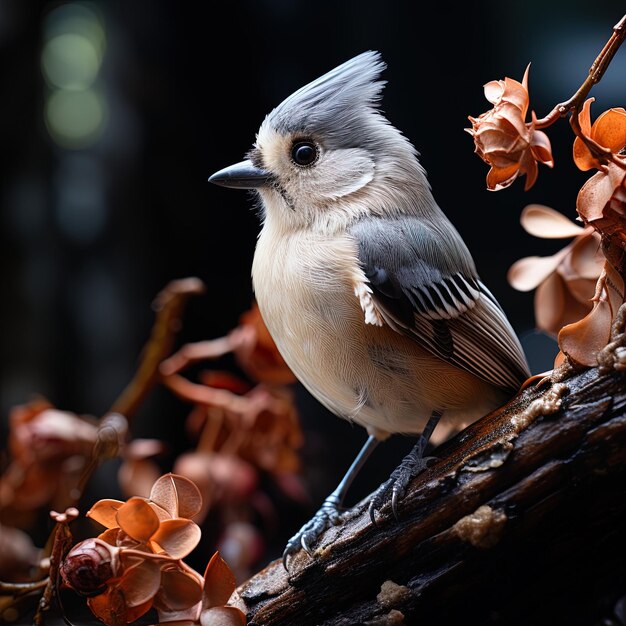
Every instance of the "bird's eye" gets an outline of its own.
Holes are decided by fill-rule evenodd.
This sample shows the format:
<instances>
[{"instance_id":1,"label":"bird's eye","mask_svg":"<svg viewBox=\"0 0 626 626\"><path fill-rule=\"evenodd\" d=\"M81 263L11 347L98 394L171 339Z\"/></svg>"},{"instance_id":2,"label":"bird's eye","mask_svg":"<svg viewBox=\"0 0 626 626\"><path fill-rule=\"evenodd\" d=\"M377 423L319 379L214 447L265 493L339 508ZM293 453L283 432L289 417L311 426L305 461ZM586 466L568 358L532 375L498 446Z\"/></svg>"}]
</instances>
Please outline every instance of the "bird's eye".
<instances>
[{"instance_id":1,"label":"bird's eye","mask_svg":"<svg viewBox=\"0 0 626 626\"><path fill-rule=\"evenodd\" d=\"M294 163L300 166L309 166L318 158L318 150L314 143L306 141L302 141L294 144L292 148L291 156Z\"/></svg>"}]
</instances>

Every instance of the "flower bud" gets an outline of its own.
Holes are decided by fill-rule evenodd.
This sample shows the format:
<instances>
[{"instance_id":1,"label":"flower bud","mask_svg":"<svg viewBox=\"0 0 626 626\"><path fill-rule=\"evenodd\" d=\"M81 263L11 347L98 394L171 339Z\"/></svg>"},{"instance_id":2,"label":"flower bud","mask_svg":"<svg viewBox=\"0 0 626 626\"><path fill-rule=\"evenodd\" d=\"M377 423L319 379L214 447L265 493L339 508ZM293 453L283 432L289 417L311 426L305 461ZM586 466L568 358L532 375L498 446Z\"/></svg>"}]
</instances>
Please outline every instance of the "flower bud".
<instances>
[{"instance_id":1,"label":"flower bud","mask_svg":"<svg viewBox=\"0 0 626 626\"><path fill-rule=\"evenodd\" d=\"M104 591L109 580L117 575L119 562L118 555L119 549L96 538L90 538L75 545L70 551L62 563L60 569L61 575L65 583L80 594L91 596L96 595Z\"/></svg>"}]
</instances>

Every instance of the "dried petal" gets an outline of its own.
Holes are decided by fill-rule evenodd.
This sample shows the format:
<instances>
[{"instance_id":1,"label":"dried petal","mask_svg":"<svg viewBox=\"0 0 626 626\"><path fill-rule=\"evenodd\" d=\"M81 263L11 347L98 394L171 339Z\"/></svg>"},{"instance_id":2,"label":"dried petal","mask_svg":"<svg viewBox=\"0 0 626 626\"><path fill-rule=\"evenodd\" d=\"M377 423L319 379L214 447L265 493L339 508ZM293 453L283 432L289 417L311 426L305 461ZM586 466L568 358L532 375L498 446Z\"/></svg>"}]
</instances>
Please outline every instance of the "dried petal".
<instances>
[{"instance_id":1,"label":"dried petal","mask_svg":"<svg viewBox=\"0 0 626 626\"><path fill-rule=\"evenodd\" d=\"M153 603L151 598L146 603L131 608L126 605L123 591L115 587L109 587L106 592L96 596L88 598L87 602L90 609L94 615L108 626L126 626L126 624L137 620L151 609Z\"/></svg>"},{"instance_id":2,"label":"dried petal","mask_svg":"<svg viewBox=\"0 0 626 626\"><path fill-rule=\"evenodd\" d=\"M162 571L161 588L158 595L159 605L166 607L173 611L179 611L187 609L201 602L203 591L202 592L203 582L199 574L174 568L169 568Z\"/></svg>"},{"instance_id":3,"label":"dried petal","mask_svg":"<svg viewBox=\"0 0 626 626\"><path fill-rule=\"evenodd\" d=\"M161 473L159 466L154 462L148 459L130 459L126 458L122 463L118 471L118 480L120 487L126 496L136 496L148 498L153 484L157 480Z\"/></svg>"},{"instance_id":4,"label":"dried petal","mask_svg":"<svg viewBox=\"0 0 626 626\"><path fill-rule=\"evenodd\" d=\"M157 532L152 537L152 541L160 546L166 553L175 558L181 559L188 555L195 548L199 542L201 537L201 531L197 524L188 519L182 518L176 518L162 521Z\"/></svg>"},{"instance_id":5,"label":"dried petal","mask_svg":"<svg viewBox=\"0 0 626 626\"><path fill-rule=\"evenodd\" d=\"M197 514L200 510L202 505L202 498L200 492L194 483L186 477L175 474L168 473L157 480L153 486L150 495L150 499L167 511L173 517L181 517L190 518Z\"/></svg>"},{"instance_id":6,"label":"dried petal","mask_svg":"<svg viewBox=\"0 0 626 626\"><path fill-rule=\"evenodd\" d=\"M566 279L578 277L596 280L600 276L606 260L602 252L600 235L590 227L585 236L581 236L573 243L569 257L560 270L560 272Z\"/></svg>"},{"instance_id":7,"label":"dried petal","mask_svg":"<svg viewBox=\"0 0 626 626\"><path fill-rule=\"evenodd\" d=\"M535 161L539 161L549 167L553 167L554 163L552 155L551 143L547 134L539 130L533 130L532 132L530 146L531 144L531 151Z\"/></svg>"},{"instance_id":8,"label":"dried petal","mask_svg":"<svg viewBox=\"0 0 626 626\"><path fill-rule=\"evenodd\" d=\"M609 149L614 154L618 154L626 145L626 111L622 108L612 108L602 113L590 127L590 106L594 99L590 98L584 104L579 116L579 121L583 134L602 146ZM602 165L592 154L580 137L576 137L573 146L573 157L575 163L583 172L593 168L601 169Z\"/></svg>"},{"instance_id":9,"label":"dried petal","mask_svg":"<svg viewBox=\"0 0 626 626\"><path fill-rule=\"evenodd\" d=\"M581 234L585 231L584 227L577 225L564 215L550 207L538 204L529 204L522 211L520 218L520 222L526 232L536 237L553 239L560 238L568 238L575 237Z\"/></svg>"},{"instance_id":10,"label":"dried petal","mask_svg":"<svg viewBox=\"0 0 626 626\"><path fill-rule=\"evenodd\" d=\"M237 362L251 380L270 384L285 385L295 382L295 376L287 365L279 352L259 311L258 305L255 300L249 309L241 316L239 326L229 334L232 348Z\"/></svg>"},{"instance_id":11,"label":"dried petal","mask_svg":"<svg viewBox=\"0 0 626 626\"><path fill-rule=\"evenodd\" d=\"M131 608L139 606L153 599L160 587L161 581L161 568L159 564L150 560L146 559L127 569L116 586L123 591L127 607Z\"/></svg>"},{"instance_id":12,"label":"dried petal","mask_svg":"<svg viewBox=\"0 0 626 626\"><path fill-rule=\"evenodd\" d=\"M594 140L601 145L609 149L616 154L620 152L626 145L626 111L621 108L612 108L602 113L594 123L591 131L591 135Z\"/></svg>"},{"instance_id":13,"label":"dried petal","mask_svg":"<svg viewBox=\"0 0 626 626\"><path fill-rule=\"evenodd\" d=\"M118 546L118 541L120 534L126 536L123 532L118 526L114 528L108 529L99 535L97 538L113 546Z\"/></svg>"},{"instance_id":14,"label":"dried petal","mask_svg":"<svg viewBox=\"0 0 626 626\"><path fill-rule=\"evenodd\" d=\"M566 281L566 288L571 295L580 303L590 308L592 307L592 299L594 295L597 278L594 279L590 278L579 278Z\"/></svg>"},{"instance_id":15,"label":"dried petal","mask_svg":"<svg viewBox=\"0 0 626 626\"><path fill-rule=\"evenodd\" d=\"M609 341L612 318L611 308L607 301L603 300L597 302L593 309L586 317L579 321L563 327L558 336L559 345L563 353L582 365L591 366L597 365L596 355Z\"/></svg>"},{"instance_id":16,"label":"dried petal","mask_svg":"<svg viewBox=\"0 0 626 626\"><path fill-rule=\"evenodd\" d=\"M561 351L576 362L588 366L595 366L597 362L597 353L609 343L612 323L617 310L624 300L624 284L621 277L607 261L603 271L597 282L593 308L586 317L575 323L565 326L558 335L558 341Z\"/></svg>"},{"instance_id":17,"label":"dried petal","mask_svg":"<svg viewBox=\"0 0 626 626\"><path fill-rule=\"evenodd\" d=\"M553 273L543 282L539 286L535 294L534 304L535 314L535 321L537 328L546 332L552 335L556 335L562 326L565 306L565 289L563 280L558 274Z\"/></svg>"},{"instance_id":18,"label":"dried petal","mask_svg":"<svg viewBox=\"0 0 626 626\"><path fill-rule=\"evenodd\" d=\"M103 499L96 502L89 511L85 515L109 529L118 527L117 516L117 512L124 503L123 501L111 499Z\"/></svg>"},{"instance_id":19,"label":"dried petal","mask_svg":"<svg viewBox=\"0 0 626 626\"><path fill-rule=\"evenodd\" d=\"M564 249L554 255L545 257L535 256L531 256L520 259L513 264L508 270L507 277L509 284L519 291L529 291L536 288L555 272L559 264L568 252Z\"/></svg>"},{"instance_id":20,"label":"dried petal","mask_svg":"<svg viewBox=\"0 0 626 626\"><path fill-rule=\"evenodd\" d=\"M202 603L203 611L209 608L222 606L226 604L234 591L236 587L236 580L232 571L226 562L222 558L218 552L215 552L207 565L204 575L204 591Z\"/></svg>"},{"instance_id":21,"label":"dried petal","mask_svg":"<svg viewBox=\"0 0 626 626\"><path fill-rule=\"evenodd\" d=\"M7 582L25 582L31 579L31 570L39 565L40 556L40 552L35 546L30 536L20 529L10 527L0 524L0 579Z\"/></svg>"},{"instance_id":22,"label":"dried petal","mask_svg":"<svg viewBox=\"0 0 626 626\"><path fill-rule=\"evenodd\" d=\"M157 515L146 501L142 498L136 497L132 497L118 509L116 519L120 528L131 537L137 541L142 542L147 542L159 528L159 520Z\"/></svg>"},{"instance_id":23,"label":"dried petal","mask_svg":"<svg viewBox=\"0 0 626 626\"><path fill-rule=\"evenodd\" d=\"M206 609L201 612L200 621L201 626L246 626L246 618L243 612L239 609L235 607L223 606Z\"/></svg>"},{"instance_id":24,"label":"dried petal","mask_svg":"<svg viewBox=\"0 0 626 626\"><path fill-rule=\"evenodd\" d=\"M583 141L577 136L573 143L573 161L580 170L585 171L589 170L599 165ZM591 132L590 105L596 99L588 98L584 103L579 115L578 121L582 132L585 136L590 136Z\"/></svg>"},{"instance_id":25,"label":"dried petal","mask_svg":"<svg viewBox=\"0 0 626 626\"><path fill-rule=\"evenodd\" d=\"M626 170L613 163L606 164L606 172L598 172L591 177L583 186L578 194L576 206L578 214L588 223L604 218L604 212L617 190L624 186L626 179Z\"/></svg>"}]
</instances>

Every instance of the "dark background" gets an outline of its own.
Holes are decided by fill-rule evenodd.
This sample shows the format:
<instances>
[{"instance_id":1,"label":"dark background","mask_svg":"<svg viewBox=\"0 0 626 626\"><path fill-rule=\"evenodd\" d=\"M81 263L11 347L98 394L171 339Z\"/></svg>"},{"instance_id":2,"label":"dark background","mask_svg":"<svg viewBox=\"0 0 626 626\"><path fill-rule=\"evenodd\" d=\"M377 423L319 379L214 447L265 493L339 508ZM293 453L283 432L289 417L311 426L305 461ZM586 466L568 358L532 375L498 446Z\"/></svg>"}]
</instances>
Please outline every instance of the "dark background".
<instances>
[{"instance_id":1,"label":"dark background","mask_svg":"<svg viewBox=\"0 0 626 626\"><path fill-rule=\"evenodd\" d=\"M526 234L518 223L522 207L531 202L549 205L574 219L576 194L588 175L578 171L571 161L572 134L565 120L549 129L556 166L551 170L541 165L537 184L525 193L522 179L498 194L485 190L487 167L474 153L468 119L492 107L483 96L483 83L508 76L520 81L529 62L531 107L541 116L574 93L623 12L623 2L472 2L455 11L449 3L432 3L426 15L417 2L254 0L198 3L136 0L87 3L104 39L102 63L92 85L105 113L97 135L78 146L53 133L45 114L54 90L42 72L42 52L64 13L64 3L0 0L0 119L1 389L3 439L9 408L41 393L59 408L101 416L131 377L153 321L152 298L172 279L196 275L208 286L207 293L189 303L180 342L219 337L234 327L251 302L250 266L259 225L247 193L214 187L206 181L211 173L244 157L265 114L297 88L363 50L378 49L388 65L382 110L417 146L437 200L467 241L482 277L504 307L526 348L534 373L549 369L556 352L555 343L534 332L532 294L516 292L506 281L506 271L520 256L555 253L564 242L539 240ZM364 439L363 431L331 417L300 391L302 417L308 443L304 455L322 477L310 488L320 502L349 464ZM159 436L184 448L181 424L188 410L161 389L152 394L134 425L135 436ZM593 91L595 116L610 106L623 106L626 57L621 49L602 82ZM407 442L391 441L373 462L370 490L396 465ZM287 537L303 519L284 519Z\"/></svg>"}]
</instances>

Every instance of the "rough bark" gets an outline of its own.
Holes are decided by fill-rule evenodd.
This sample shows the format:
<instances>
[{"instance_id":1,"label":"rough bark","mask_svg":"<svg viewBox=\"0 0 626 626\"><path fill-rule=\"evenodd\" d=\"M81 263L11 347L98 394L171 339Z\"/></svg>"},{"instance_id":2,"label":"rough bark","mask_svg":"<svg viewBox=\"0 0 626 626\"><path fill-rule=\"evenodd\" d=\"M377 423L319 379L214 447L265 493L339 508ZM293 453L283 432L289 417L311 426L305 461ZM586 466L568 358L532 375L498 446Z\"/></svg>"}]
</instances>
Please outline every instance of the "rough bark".
<instances>
[{"instance_id":1,"label":"rough bark","mask_svg":"<svg viewBox=\"0 0 626 626\"><path fill-rule=\"evenodd\" d=\"M247 612L249 624L266 626L290 624L335 626L357 624L569 624L621 624L615 613L626 608L626 571L626 384L622 335L603 352L600 367L553 377L539 385L529 386L505 406L483 418L435 450L438 461L413 480L401 505L397 520L386 505L372 525L365 500L347 514L344 523L327 531L316 546L313 559L301 552L291 560L288 573L277 560L239 587L234 602Z\"/></svg>"}]
</instances>

